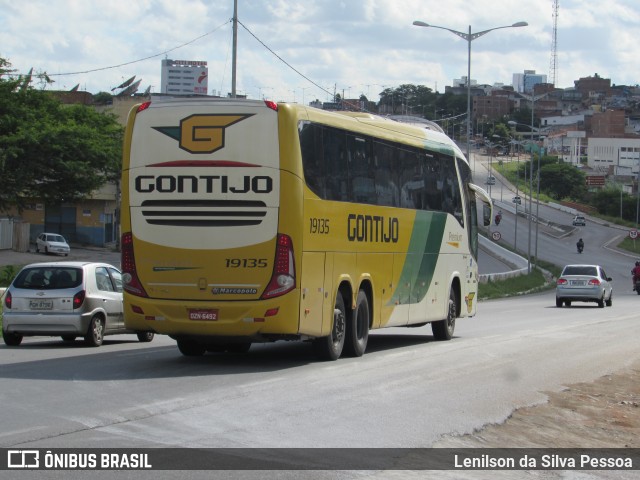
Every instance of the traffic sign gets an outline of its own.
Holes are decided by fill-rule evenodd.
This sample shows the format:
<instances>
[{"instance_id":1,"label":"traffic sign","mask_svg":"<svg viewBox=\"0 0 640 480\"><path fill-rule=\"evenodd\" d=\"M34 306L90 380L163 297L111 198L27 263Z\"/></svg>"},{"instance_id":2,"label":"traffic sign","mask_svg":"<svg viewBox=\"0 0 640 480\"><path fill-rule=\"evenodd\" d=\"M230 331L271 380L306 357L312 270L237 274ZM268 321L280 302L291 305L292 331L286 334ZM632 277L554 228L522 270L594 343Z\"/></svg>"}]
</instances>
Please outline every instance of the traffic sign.
<instances>
[{"instance_id":1,"label":"traffic sign","mask_svg":"<svg viewBox=\"0 0 640 480\"><path fill-rule=\"evenodd\" d=\"M629 232L629 237L632 239L636 239L638 236L638 231L635 229L631 229Z\"/></svg>"},{"instance_id":2,"label":"traffic sign","mask_svg":"<svg viewBox=\"0 0 640 480\"><path fill-rule=\"evenodd\" d=\"M519 196L515 196L514 198L513 196L512 202L517 204L520 205L521 203L521 197Z\"/></svg>"},{"instance_id":3,"label":"traffic sign","mask_svg":"<svg viewBox=\"0 0 640 480\"><path fill-rule=\"evenodd\" d=\"M493 232L492 233L492 237L494 241L498 241L501 239L501 235L500 232L496 231L495 231Z\"/></svg>"}]
</instances>

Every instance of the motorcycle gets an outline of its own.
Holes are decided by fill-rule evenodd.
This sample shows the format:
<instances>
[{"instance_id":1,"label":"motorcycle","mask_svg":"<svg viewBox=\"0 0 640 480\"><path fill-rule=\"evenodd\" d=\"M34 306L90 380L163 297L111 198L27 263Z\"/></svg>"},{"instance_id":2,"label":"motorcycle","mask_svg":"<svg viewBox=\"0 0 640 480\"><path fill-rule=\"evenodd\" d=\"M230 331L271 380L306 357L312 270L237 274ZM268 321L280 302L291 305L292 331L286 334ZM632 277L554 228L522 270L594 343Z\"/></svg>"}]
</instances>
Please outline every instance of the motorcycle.
<instances>
[{"instance_id":1,"label":"motorcycle","mask_svg":"<svg viewBox=\"0 0 640 480\"><path fill-rule=\"evenodd\" d=\"M583 245L578 244L577 246L577 250L580 255L583 251L583 247L584 249Z\"/></svg>"},{"instance_id":2,"label":"motorcycle","mask_svg":"<svg viewBox=\"0 0 640 480\"><path fill-rule=\"evenodd\" d=\"M634 292L635 290L637 294L640 295L640 279L636 279L635 281Z\"/></svg>"},{"instance_id":3,"label":"motorcycle","mask_svg":"<svg viewBox=\"0 0 640 480\"><path fill-rule=\"evenodd\" d=\"M502 217L501 214L497 214L495 217L495 224L497 227L500 223Z\"/></svg>"}]
</instances>

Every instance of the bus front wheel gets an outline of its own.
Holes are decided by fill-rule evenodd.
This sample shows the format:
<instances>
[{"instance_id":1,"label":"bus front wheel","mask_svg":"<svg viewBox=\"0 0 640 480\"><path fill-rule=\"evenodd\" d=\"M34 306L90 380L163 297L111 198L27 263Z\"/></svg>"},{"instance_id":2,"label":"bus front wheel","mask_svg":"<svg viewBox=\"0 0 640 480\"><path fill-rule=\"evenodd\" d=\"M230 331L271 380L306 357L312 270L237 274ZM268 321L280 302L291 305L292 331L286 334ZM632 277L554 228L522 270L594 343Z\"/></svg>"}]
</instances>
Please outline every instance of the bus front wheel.
<instances>
[{"instance_id":1,"label":"bus front wheel","mask_svg":"<svg viewBox=\"0 0 640 480\"><path fill-rule=\"evenodd\" d=\"M457 314L457 299L455 291L454 292L453 287L450 291L450 295L448 303L447 314L446 319L432 323L432 330L435 340L450 340L453 336Z\"/></svg>"},{"instance_id":2,"label":"bus front wheel","mask_svg":"<svg viewBox=\"0 0 640 480\"><path fill-rule=\"evenodd\" d=\"M325 337L320 337L313 341L314 348L318 357L324 360L337 360L342 353L345 341L346 319L346 310L343 298L341 292L338 292L336 299L334 310L331 334Z\"/></svg>"},{"instance_id":3,"label":"bus front wheel","mask_svg":"<svg viewBox=\"0 0 640 480\"><path fill-rule=\"evenodd\" d=\"M368 340L370 317L370 311L368 297L364 291L360 290L357 297L356 306L351 319L346 324L345 350L347 355L358 357L362 356L365 352Z\"/></svg>"}]
</instances>

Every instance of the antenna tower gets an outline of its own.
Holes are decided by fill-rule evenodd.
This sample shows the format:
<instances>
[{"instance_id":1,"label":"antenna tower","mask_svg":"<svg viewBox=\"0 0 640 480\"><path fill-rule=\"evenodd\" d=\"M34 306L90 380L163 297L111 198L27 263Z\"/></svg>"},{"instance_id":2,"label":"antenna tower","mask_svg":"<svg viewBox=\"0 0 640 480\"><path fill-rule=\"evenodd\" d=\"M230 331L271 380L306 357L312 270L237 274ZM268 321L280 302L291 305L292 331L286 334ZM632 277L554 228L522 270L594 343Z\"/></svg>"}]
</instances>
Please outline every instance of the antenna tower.
<instances>
[{"instance_id":1,"label":"antenna tower","mask_svg":"<svg viewBox=\"0 0 640 480\"><path fill-rule=\"evenodd\" d=\"M552 11L553 23L552 43L551 47L550 72L550 83L555 86L557 79L557 26L559 7L559 0L553 0L553 13Z\"/></svg>"}]
</instances>

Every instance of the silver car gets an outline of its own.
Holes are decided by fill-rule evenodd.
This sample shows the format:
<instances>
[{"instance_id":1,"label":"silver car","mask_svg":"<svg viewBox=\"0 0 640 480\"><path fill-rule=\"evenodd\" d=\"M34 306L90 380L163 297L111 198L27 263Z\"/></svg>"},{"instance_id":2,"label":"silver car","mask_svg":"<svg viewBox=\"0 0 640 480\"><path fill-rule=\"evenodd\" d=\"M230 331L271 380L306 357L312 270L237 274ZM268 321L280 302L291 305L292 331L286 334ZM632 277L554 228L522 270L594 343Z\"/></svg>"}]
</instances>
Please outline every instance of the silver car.
<instances>
[{"instance_id":1,"label":"silver car","mask_svg":"<svg viewBox=\"0 0 640 480\"><path fill-rule=\"evenodd\" d=\"M52 262L31 264L23 267L6 291L3 298L2 334L5 344L9 346L19 346L24 336L61 336L64 341L72 342L78 337L82 337L89 346L100 346L105 335L127 333L136 333L140 342L150 342L153 338L153 332L133 332L125 328L123 314L122 273L109 263L79 262Z\"/></svg>"},{"instance_id":2,"label":"silver car","mask_svg":"<svg viewBox=\"0 0 640 480\"><path fill-rule=\"evenodd\" d=\"M40 233L36 240L36 252L44 252L45 254L54 253L68 256L70 252L70 248L65 238L61 235L53 233Z\"/></svg>"},{"instance_id":3,"label":"silver car","mask_svg":"<svg viewBox=\"0 0 640 480\"><path fill-rule=\"evenodd\" d=\"M584 216L580 215L576 215L573 220L572 223L573 226L586 226L586 220Z\"/></svg>"},{"instance_id":4,"label":"silver car","mask_svg":"<svg viewBox=\"0 0 640 480\"><path fill-rule=\"evenodd\" d=\"M612 279L608 277L602 267L598 265L566 265L556 283L556 307L562 307L563 305L570 306L573 301L588 302L596 302L600 308L612 305L613 288L611 283Z\"/></svg>"}]
</instances>

